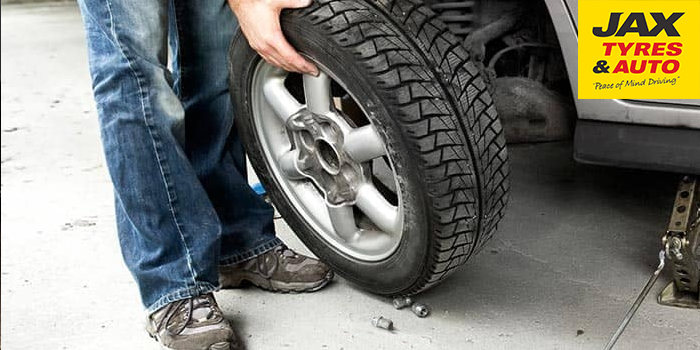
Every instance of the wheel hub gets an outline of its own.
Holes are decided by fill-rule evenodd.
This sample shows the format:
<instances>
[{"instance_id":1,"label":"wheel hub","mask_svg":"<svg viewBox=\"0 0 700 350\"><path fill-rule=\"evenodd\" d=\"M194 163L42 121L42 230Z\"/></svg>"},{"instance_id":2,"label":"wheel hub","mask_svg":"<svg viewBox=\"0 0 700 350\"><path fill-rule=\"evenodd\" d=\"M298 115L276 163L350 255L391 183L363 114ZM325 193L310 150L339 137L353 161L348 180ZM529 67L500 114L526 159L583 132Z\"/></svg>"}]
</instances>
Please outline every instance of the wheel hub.
<instances>
[{"instance_id":1,"label":"wheel hub","mask_svg":"<svg viewBox=\"0 0 700 350\"><path fill-rule=\"evenodd\" d=\"M393 254L402 240L404 219L401 189L383 136L372 123L373 118L364 111L342 82L332 78L322 64L315 62L322 70L318 76L302 75L300 79L262 61L256 68L251 86L251 107L253 114L253 123L265 161L280 191L299 217L311 228L312 232L329 245L346 255L362 261L380 261ZM343 109L346 104L336 107L336 98L349 98L356 107L353 120ZM394 180L387 193L375 185L375 179L382 183ZM333 80L338 84L335 96L332 85Z\"/></svg>"},{"instance_id":2,"label":"wheel hub","mask_svg":"<svg viewBox=\"0 0 700 350\"><path fill-rule=\"evenodd\" d=\"M365 177L363 168L346 153L343 146L344 136L342 129L331 119L325 116L313 113L305 109L288 118L287 129L291 132L293 145L298 151L295 161L295 166L299 173L312 180L323 192L327 203L334 206L353 205L356 199L359 186L363 183Z\"/></svg>"}]
</instances>

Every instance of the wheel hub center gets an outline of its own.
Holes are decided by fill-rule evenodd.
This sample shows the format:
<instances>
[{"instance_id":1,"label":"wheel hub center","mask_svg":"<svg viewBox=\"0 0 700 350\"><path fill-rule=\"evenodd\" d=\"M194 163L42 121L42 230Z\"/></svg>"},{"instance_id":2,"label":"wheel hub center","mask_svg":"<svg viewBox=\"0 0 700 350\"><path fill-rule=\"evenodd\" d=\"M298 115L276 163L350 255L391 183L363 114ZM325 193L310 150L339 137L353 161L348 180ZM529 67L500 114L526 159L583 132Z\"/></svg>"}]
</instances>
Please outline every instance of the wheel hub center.
<instances>
[{"instance_id":1,"label":"wheel hub center","mask_svg":"<svg viewBox=\"0 0 700 350\"><path fill-rule=\"evenodd\" d=\"M315 147L317 151L317 156L320 163L323 169L324 170L331 175L338 175L340 171L340 157L334 147L327 141L323 139L320 139L315 141Z\"/></svg>"},{"instance_id":2,"label":"wheel hub center","mask_svg":"<svg viewBox=\"0 0 700 350\"><path fill-rule=\"evenodd\" d=\"M343 147L344 135L341 128L329 117L312 113L307 110L303 110L287 120L287 127L292 136L292 144L298 151L298 155L295 161L295 166L300 173L310 179L323 191L327 203L332 206L351 205L355 202L357 190L364 179L364 172L362 167L348 156Z\"/></svg>"}]
</instances>

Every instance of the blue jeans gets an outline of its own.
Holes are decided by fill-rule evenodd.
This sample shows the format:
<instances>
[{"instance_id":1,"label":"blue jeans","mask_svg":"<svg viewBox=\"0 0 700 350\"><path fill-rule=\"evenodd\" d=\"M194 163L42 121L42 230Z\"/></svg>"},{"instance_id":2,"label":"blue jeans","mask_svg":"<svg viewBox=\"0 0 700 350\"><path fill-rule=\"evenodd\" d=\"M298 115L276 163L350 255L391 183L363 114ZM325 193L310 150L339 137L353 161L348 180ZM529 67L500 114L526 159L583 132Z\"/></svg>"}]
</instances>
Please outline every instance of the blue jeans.
<instances>
[{"instance_id":1,"label":"blue jeans","mask_svg":"<svg viewBox=\"0 0 700 350\"><path fill-rule=\"evenodd\" d=\"M150 313L173 301L212 292L218 288L218 265L240 262L270 250L281 243L275 235L272 208L247 185L244 150L233 126L233 118L227 78L227 50L238 23L224 0L79 0L86 31L94 96L97 103L102 142L110 175L114 186L117 227L123 258L138 284L144 306ZM168 48L172 61L168 69Z\"/></svg>"}]
</instances>

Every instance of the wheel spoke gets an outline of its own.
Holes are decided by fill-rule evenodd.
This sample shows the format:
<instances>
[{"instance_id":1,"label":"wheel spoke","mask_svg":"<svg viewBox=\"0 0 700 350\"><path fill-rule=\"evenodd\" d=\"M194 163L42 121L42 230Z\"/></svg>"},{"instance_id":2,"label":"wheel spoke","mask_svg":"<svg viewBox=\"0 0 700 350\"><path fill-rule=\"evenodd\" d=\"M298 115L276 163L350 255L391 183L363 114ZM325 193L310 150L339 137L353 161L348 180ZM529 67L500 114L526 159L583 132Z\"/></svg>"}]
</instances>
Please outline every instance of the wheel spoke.
<instances>
[{"instance_id":1,"label":"wheel spoke","mask_svg":"<svg viewBox=\"0 0 700 350\"><path fill-rule=\"evenodd\" d=\"M295 99L284 85L284 78L280 77L274 77L265 82L263 89L264 97L277 115L285 122L293 115L304 107Z\"/></svg>"},{"instance_id":2,"label":"wheel spoke","mask_svg":"<svg viewBox=\"0 0 700 350\"><path fill-rule=\"evenodd\" d=\"M329 76L322 72L321 71L317 77L307 74L303 75L303 83L307 109L313 113L325 115L329 112L332 101L330 88L331 80Z\"/></svg>"},{"instance_id":3,"label":"wheel spoke","mask_svg":"<svg viewBox=\"0 0 700 350\"><path fill-rule=\"evenodd\" d=\"M356 225L352 206L346 206L336 207L328 206L328 211L332 226L335 230L337 235L342 238L347 242L352 241L357 238L359 230Z\"/></svg>"},{"instance_id":4,"label":"wheel spoke","mask_svg":"<svg viewBox=\"0 0 700 350\"><path fill-rule=\"evenodd\" d=\"M345 150L352 159L360 163L376 158L380 157L386 154L383 141L380 135L376 131L372 125L367 125L352 130L345 136L344 145Z\"/></svg>"},{"instance_id":5,"label":"wheel spoke","mask_svg":"<svg viewBox=\"0 0 700 350\"><path fill-rule=\"evenodd\" d=\"M282 154L279 158L279 165L285 177L292 180L301 180L307 178L299 172L295 166L296 160L298 156L298 150L291 150Z\"/></svg>"},{"instance_id":6,"label":"wheel spoke","mask_svg":"<svg viewBox=\"0 0 700 350\"><path fill-rule=\"evenodd\" d=\"M361 211L376 225L385 232L392 235L401 233L400 214L398 208L387 201L385 197L378 191L374 185L369 184L365 184L360 187L357 195L356 204Z\"/></svg>"}]
</instances>

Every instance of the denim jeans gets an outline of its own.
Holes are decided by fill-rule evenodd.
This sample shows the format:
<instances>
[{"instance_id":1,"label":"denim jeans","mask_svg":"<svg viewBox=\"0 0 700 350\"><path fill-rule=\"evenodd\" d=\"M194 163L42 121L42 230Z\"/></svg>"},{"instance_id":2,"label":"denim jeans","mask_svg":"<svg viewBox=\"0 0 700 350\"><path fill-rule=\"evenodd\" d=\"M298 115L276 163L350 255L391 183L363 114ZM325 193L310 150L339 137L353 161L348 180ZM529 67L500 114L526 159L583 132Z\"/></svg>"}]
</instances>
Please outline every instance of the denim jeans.
<instances>
[{"instance_id":1,"label":"denim jeans","mask_svg":"<svg viewBox=\"0 0 700 350\"><path fill-rule=\"evenodd\" d=\"M272 208L247 185L244 150L233 126L232 108L228 89L227 52L230 41L237 27L237 21L224 0L78 0L86 30L94 96L97 103L102 142L111 179L114 185L117 228L123 257L138 285L143 304L150 313L170 302L214 291L218 288L218 266L242 261L268 251L281 243L275 235Z\"/></svg>"}]
</instances>

